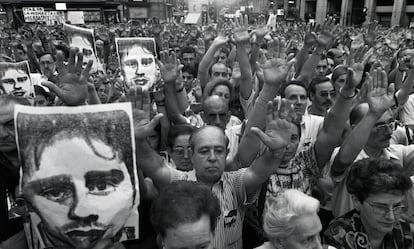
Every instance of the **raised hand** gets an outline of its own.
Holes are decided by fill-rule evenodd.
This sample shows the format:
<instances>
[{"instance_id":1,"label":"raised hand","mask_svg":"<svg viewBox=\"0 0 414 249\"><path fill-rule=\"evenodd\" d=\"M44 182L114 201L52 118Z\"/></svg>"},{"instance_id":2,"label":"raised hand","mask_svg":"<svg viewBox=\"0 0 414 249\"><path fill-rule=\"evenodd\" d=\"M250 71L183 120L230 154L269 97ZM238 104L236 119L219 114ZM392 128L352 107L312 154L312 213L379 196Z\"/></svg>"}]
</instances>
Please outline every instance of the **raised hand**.
<instances>
[{"instance_id":1,"label":"raised hand","mask_svg":"<svg viewBox=\"0 0 414 249\"><path fill-rule=\"evenodd\" d=\"M280 38L276 37L269 41L268 44L268 51L266 55L267 59L271 59L278 58L284 60L286 59L286 42L284 38L282 37Z\"/></svg>"},{"instance_id":2,"label":"raised hand","mask_svg":"<svg viewBox=\"0 0 414 249\"><path fill-rule=\"evenodd\" d=\"M251 34L253 38L253 42L258 42L262 41L265 36L270 33L270 30L266 23L264 16L259 16L258 21L258 23L256 29L251 32Z\"/></svg>"},{"instance_id":3,"label":"raised hand","mask_svg":"<svg viewBox=\"0 0 414 249\"><path fill-rule=\"evenodd\" d=\"M173 82L177 79L180 73L180 70L178 61L175 52L171 52L171 54L170 55L168 51L164 51L160 52L160 57L161 63L160 68L161 76L166 83Z\"/></svg>"},{"instance_id":4,"label":"raised hand","mask_svg":"<svg viewBox=\"0 0 414 249\"><path fill-rule=\"evenodd\" d=\"M272 101L269 101L267 105L266 116L266 126L265 133L258 128L252 126L251 130L262 142L274 156L276 156L281 159L282 158L287 146L291 145L291 142L293 131L291 130L295 128L295 126L292 122L294 110L293 106L289 105L285 99L282 99L280 102L277 98Z\"/></svg>"},{"instance_id":5,"label":"raised hand","mask_svg":"<svg viewBox=\"0 0 414 249\"><path fill-rule=\"evenodd\" d=\"M374 69L369 77L368 81L366 82L367 86L367 101L369 105L369 112L373 113L380 116L388 109L395 105L394 96L395 89L394 84L388 85L387 73L383 70Z\"/></svg>"},{"instance_id":6,"label":"raised hand","mask_svg":"<svg viewBox=\"0 0 414 249\"><path fill-rule=\"evenodd\" d=\"M327 50L328 49L332 46L335 40L335 38L333 34L336 31L334 30L338 27L335 24L335 20L333 17L329 17L324 23L321 31L317 38L317 40L318 46Z\"/></svg>"},{"instance_id":7,"label":"raised hand","mask_svg":"<svg viewBox=\"0 0 414 249\"><path fill-rule=\"evenodd\" d=\"M268 60L265 64L261 65L261 68L263 72L264 80L266 84L279 87L285 80L291 67L294 64L286 64L286 61L281 59L270 59L272 60Z\"/></svg>"},{"instance_id":8,"label":"raised hand","mask_svg":"<svg viewBox=\"0 0 414 249\"><path fill-rule=\"evenodd\" d=\"M228 36L225 33L225 32L224 28L219 28L217 37L213 40L212 45L219 47L226 45L229 40Z\"/></svg>"},{"instance_id":9,"label":"raised hand","mask_svg":"<svg viewBox=\"0 0 414 249\"><path fill-rule=\"evenodd\" d=\"M140 87L135 88L137 89L130 88L126 96L126 101L131 102L133 113L133 118L135 138L139 140L143 140L152 135L154 129L158 124L163 114L158 114L151 120L150 116L151 106L150 93L146 90L144 90Z\"/></svg>"},{"instance_id":10,"label":"raised hand","mask_svg":"<svg viewBox=\"0 0 414 249\"><path fill-rule=\"evenodd\" d=\"M366 45L367 46L362 46L358 48L351 49L348 61L348 66L352 69L353 73L353 80L355 84L359 84L360 83L362 79L365 66L371 56L373 55L374 51L375 50L371 49Z\"/></svg>"},{"instance_id":11,"label":"raised hand","mask_svg":"<svg viewBox=\"0 0 414 249\"><path fill-rule=\"evenodd\" d=\"M46 86L62 100L66 105L71 106L75 106L84 104L87 98L88 94L88 87L87 82L92 65L93 62L90 60L84 69L82 69L83 61L83 54L78 52L78 48L71 48L70 50L68 64L66 67L64 64L64 57L61 52L57 53L57 61L56 63L58 72L59 84L57 85L51 82L47 81L42 82L42 85Z\"/></svg>"},{"instance_id":12,"label":"raised hand","mask_svg":"<svg viewBox=\"0 0 414 249\"><path fill-rule=\"evenodd\" d=\"M235 43L238 44L248 43L250 39L250 34L249 36L247 25L248 27L248 16L246 15L244 16L240 16L240 18L236 18L235 27L233 30L233 38Z\"/></svg>"}]
</instances>

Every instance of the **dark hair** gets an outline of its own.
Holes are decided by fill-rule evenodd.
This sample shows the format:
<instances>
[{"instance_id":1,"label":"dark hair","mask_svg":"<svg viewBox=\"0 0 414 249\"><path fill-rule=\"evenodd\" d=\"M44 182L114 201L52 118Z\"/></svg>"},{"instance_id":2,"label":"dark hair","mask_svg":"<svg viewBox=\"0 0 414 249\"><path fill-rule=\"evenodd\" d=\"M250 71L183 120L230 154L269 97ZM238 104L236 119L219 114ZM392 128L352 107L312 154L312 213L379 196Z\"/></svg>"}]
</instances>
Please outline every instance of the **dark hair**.
<instances>
[{"instance_id":1,"label":"dark hair","mask_svg":"<svg viewBox=\"0 0 414 249\"><path fill-rule=\"evenodd\" d=\"M24 186L29 176L39 169L44 150L58 141L63 139L78 138L83 139L94 152L96 156L109 160L113 159L100 154L93 144L93 140L99 140L111 148L114 155L114 159L124 162L131 178L132 185L135 186L134 167L132 145L132 140L127 138L131 137L130 120L126 112L117 110L102 112L90 112L71 114L56 114L58 113L39 115L19 113L16 119L18 133L17 138L20 150L20 160L23 173L22 184ZM136 189L133 187L135 199Z\"/></svg>"},{"instance_id":2,"label":"dark hair","mask_svg":"<svg viewBox=\"0 0 414 249\"><path fill-rule=\"evenodd\" d=\"M284 84L283 85L280 89L280 94L282 98L285 98L285 91L287 87L291 85L295 85L303 87L305 90L306 92L307 90L306 86L304 82L299 80L293 80L288 82L287 82Z\"/></svg>"},{"instance_id":3,"label":"dark hair","mask_svg":"<svg viewBox=\"0 0 414 249\"><path fill-rule=\"evenodd\" d=\"M207 215L210 220L210 227L212 234L214 232L218 218L220 214L220 207L219 202L208 187L198 182L192 181L176 181L163 188L158 196L154 201L152 205L151 216L151 222L156 232L164 238L168 229L175 228L181 225L198 221L203 215Z\"/></svg>"},{"instance_id":4,"label":"dark hair","mask_svg":"<svg viewBox=\"0 0 414 249\"><path fill-rule=\"evenodd\" d=\"M48 52L42 52L38 54L37 55L37 56L40 61L40 58L46 55L50 55L55 62L56 60L56 58L52 53Z\"/></svg>"},{"instance_id":5,"label":"dark hair","mask_svg":"<svg viewBox=\"0 0 414 249\"><path fill-rule=\"evenodd\" d=\"M197 70L193 68L188 66L184 66L182 69L182 72L186 72L193 76L195 78L197 78Z\"/></svg>"},{"instance_id":6,"label":"dark hair","mask_svg":"<svg viewBox=\"0 0 414 249\"><path fill-rule=\"evenodd\" d=\"M181 52L181 58L183 54L186 53L192 53L196 55L196 51L193 47L187 46L183 48L182 48L180 52Z\"/></svg>"},{"instance_id":7,"label":"dark hair","mask_svg":"<svg viewBox=\"0 0 414 249\"><path fill-rule=\"evenodd\" d=\"M408 190L412 188L412 181L403 170L401 165L389 159L383 159L367 158L355 162L351 167L347 176L346 183L348 192L353 195L361 202L367 199L371 195L383 193L388 193L392 194L397 193L405 194Z\"/></svg>"},{"instance_id":8,"label":"dark hair","mask_svg":"<svg viewBox=\"0 0 414 249\"><path fill-rule=\"evenodd\" d=\"M36 97L37 95L41 95L44 96L47 101L50 102L51 98L50 94L42 87L38 85L34 85L34 89Z\"/></svg>"},{"instance_id":9,"label":"dark hair","mask_svg":"<svg viewBox=\"0 0 414 249\"><path fill-rule=\"evenodd\" d=\"M332 75L331 80L333 84L340 76L341 76L348 73L348 69L347 66L343 65L339 65L335 67L332 73Z\"/></svg>"},{"instance_id":10,"label":"dark hair","mask_svg":"<svg viewBox=\"0 0 414 249\"><path fill-rule=\"evenodd\" d=\"M191 135L197 128L191 125L187 124L178 124L180 125L175 125L171 127L168 133L167 139L168 145L171 149L172 147L173 149L176 138L181 135Z\"/></svg>"},{"instance_id":11,"label":"dark hair","mask_svg":"<svg viewBox=\"0 0 414 249\"><path fill-rule=\"evenodd\" d=\"M320 76L318 77L314 77L311 82L309 86L308 91L309 93L313 93L314 94L316 89L315 89L317 85L321 84L322 83L327 82L331 83L329 78L325 76ZM309 95L310 97L310 94Z\"/></svg>"}]
</instances>

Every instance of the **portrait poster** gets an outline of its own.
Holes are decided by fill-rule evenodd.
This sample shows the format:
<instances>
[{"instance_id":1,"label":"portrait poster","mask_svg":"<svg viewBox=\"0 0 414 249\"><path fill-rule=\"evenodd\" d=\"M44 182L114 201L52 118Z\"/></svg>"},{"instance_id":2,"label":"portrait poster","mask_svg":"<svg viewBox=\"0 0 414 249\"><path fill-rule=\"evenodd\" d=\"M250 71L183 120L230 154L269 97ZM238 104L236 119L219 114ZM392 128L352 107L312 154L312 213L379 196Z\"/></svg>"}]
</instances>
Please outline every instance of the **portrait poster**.
<instances>
[{"instance_id":1,"label":"portrait poster","mask_svg":"<svg viewBox=\"0 0 414 249\"><path fill-rule=\"evenodd\" d=\"M128 88L139 86L145 89L150 89L157 82L158 68L156 61L156 46L154 38L117 38L115 39L118 58L125 84L125 90L130 89Z\"/></svg>"},{"instance_id":2,"label":"portrait poster","mask_svg":"<svg viewBox=\"0 0 414 249\"><path fill-rule=\"evenodd\" d=\"M72 25L67 24L63 24L63 29L67 38L70 47L75 47L79 48L79 52L83 52L83 61L84 67L88 62L90 60L94 61L93 62L91 73L95 73L99 70L103 70L103 67L97 55L96 49L96 45L94 37L94 33L93 29L88 29L79 27Z\"/></svg>"},{"instance_id":3,"label":"portrait poster","mask_svg":"<svg viewBox=\"0 0 414 249\"><path fill-rule=\"evenodd\" d=\"M14 113L17 144L21 166L20 192L24 198L29 209L31 222L24 226L30 249L61 248L91 248L100 240L110 238L114 241L120 241L138 238L138 219L139 189L136 164L134 136L131 103L118 103L116 104L94 105L75 107L34 107L17 105Z\"/></svg>"},{"instance_id":4,"label":"portrait poster","mask_svg":"<svg viewBox=\"0 0 414 249\"><path fill-rule=\"evenodd\" d=\"M33 84L30 76L30 72L29 65L27 61L23 61L21 62L12 63L8 62L0 62L0 94L10 94L22 97L33 100L35 95L34 90Z\"/></svg>"}]
</instances>

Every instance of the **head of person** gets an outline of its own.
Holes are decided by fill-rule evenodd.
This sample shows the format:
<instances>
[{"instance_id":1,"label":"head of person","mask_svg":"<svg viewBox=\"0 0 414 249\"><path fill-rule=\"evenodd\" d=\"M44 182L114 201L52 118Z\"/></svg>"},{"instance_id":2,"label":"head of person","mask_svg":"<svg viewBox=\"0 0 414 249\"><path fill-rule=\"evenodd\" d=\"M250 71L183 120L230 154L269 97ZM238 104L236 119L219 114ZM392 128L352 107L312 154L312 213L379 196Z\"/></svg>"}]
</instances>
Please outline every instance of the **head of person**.
<instances>
[{"instance_id":1,"label":"head of person","mask_svg":"<svg viewBox=\"0 0 414 249\"><path fill-rule=\"evenodd\" d=\"M208 82L204 89L204 93L206 97L209 96L216 95L223 98L229 106L229 104L234 96L234 88L232 84L229 80L223 79L219 79Z\"/></svg>"},{"instance_id":2,"label":"head of person","mask_svg":"<svg viewBox=\"0 0 414 249\"><path fill-rule=\"evenodd\" d=\"M219 80L220 79L229 80L230 78L229 68L224 64L222 63L215 63L211 68L211 81Z\"/></svg>"},{"instance_id":3,"label":"head of person","mask_svg":"<svg viewBox=\"0 0 414 249\"><path fill-rule=\"evenodd\" d=\"M326 76L328 71L329 66L328 63L327 57L324 55L322 55L320 60L316 66L315 76Z\"/></svg>"},{"instance_id":4,"label":"head of person","mask_svg":"<svg viewBox=\"0 0 414 249\"><path fill-rule=\"evenodd\" d=\"M155 56L146 48L140 45L135 45L130 47L121 60L122 66L123 75L126 82L129 87L138 86L148 89L156 82L156 65Z\"/></svg>"},{"instance_id":5,"label":"head of person","mask_svg":"<svg viewBox=\"0 0 414 249\"><path fill-rule=\"evenodd\" d=\"M102 104L109 103L112 98L114 90L114 88L112 84L108 82L105 82L100 84L97 90L98 96Z\"/></svg>"},{"instance_id":6,"label":"head of person","mask_svg":"<svg viewBox=\"0 0 414 249\"><path fill-rule=\"evenodd\" d=\"M399 164L388 159L381 159L367 158L356 162L352 165L346 179L346 186L348 191L351 195L356 209L359 211L364 228L367 234L384 235L392 231L401 216L406 210L405 196L408 190L412 189L412 181Z\"/></svg>"},{"instance_id":7,"label":"head of person","mask_svg":"<svg viewBox=\"0 0 414 249\"><path fill-rule=\"evenodd\" d=\"M188 66L184 66L182 69L182 78L183 84L185 88L187 93L189 93L192 89L194 87L193 82L193 80L197 77L196 70Z\"/></svg>"},{"instance_id":8,"label":"head of person","mask_svg":"<svg viewBox=\"0 0 414 249\"><path fill-rule=\"evenodd\" d=\"M398 69L401 71L407 71L409 70L409 66L410 60L414 55L414 49L406 48L402 48L404 49L399 50L397 54Z\"/></svg>"},{"instance_id":9,"label":"head of person","mask_svg":"<svg viewBox=\"0 0 414 249\"><path fill-rule=\"evenodd\" d=\"M224 130L229 120L231 115L229 110L229 106L225 99L224 98L217 95L211 95L206 98L203 102L203 111L201 114L201 116L204 122L208 125L213 125L219 127Z\"/></svg>"},{"instance_id":10,"label":"head of person","mask_svg":"<svg viewBox=\"0 0 414 249\"><path fill-rule=\"evenodd\" d=\"M29 207L38 214L42 221L41 230L51 238L55 238L58 247L89 248L102 239L111 239L121 230L130 215L135 203L136 194L131 132L130 121L126 112L116 110L104 112L93 112L78 114L52 114L38 115L19 113L16 119L18 134L18 139L22 170L22 193Z\"/></svg>"},{"instance_id":11,"label":"head of person","mask_svg":"<svg viewBox=\"0 0 414 249\"><path fill-rule=\"evenodd\" d=\"M16 104L25 105L30 105L30 102L25 98L13 95L0 95L0 107L1 105L0 112L0 152L6 153L16 151L17 147L15 137L14 113L14 109Z\"/></svg>"},{"instance_id":12,"label":"head of person","mask_svg":"<svg viewBox=\"0 0 414 249\"><path fill-rule=\"evenodd\" d=\"M307 90L305 85L302 81L292 80L294 81L287 82L281 90L281 96L287 100L288 104L290 104L294 105L294 109L297 116L302 117L305 113L308 101Z\"/></svg>"},{"instance_id":13,"label":"head of person","mask_svg":"<svg viewBox=\"0 0 414 249\"><path fill-rule=\"evenodd\" d=\"M177 169L184 171L189 171L193 169L193 166L191 162L191 149L189 139L191 135L196 129L193 125L182 124L184 125L176 125L171 127L168 133L167 139L170 153L172 159Z\"/></svg>"},{"instance_id":14,"label":"head of person","mask_svg":"<svg viewBox=\"0 0 414 249\"><path fill-rule=\"evenodd\" d=\"M56 71L56 61L55 56L50 53L43 53L38 56L39 60L39 64L41 72L44 75L48 78L50 79L50 78Z\"/></svg>"},{"instance_id":15,"label":"head of person","mask_svg":"<svg viewBox=\"0 0 414 249\"><path fill-rule=\"evenodd\" d=\"M271 198L268 203L267 211L264 216L263 227L266 234L272 244L277 248L302 249L322 249L319 233L321 232L322 226L318 216L319 206L319 201L316 199L298 190L292 189L286 189L275 197Z\"/></svg>"},{"instance_id":16,"label":"head of person","mask_svg":"<svg viewBox=\"0 0 414 249\"><path fill-rule=\"evenodd\" d=\"M191 68L195 69L197 63L196 58L196 50L192 47L184 47L181 51L181 63L185 66L191 67Z\"/></svg>"},{"instance_id":17,"label":"head of person","mask_svg":"<svg viewBox=\"0 0 414 249\"><path fill-rule=\"evenodd\" d=\"M327 53L327 57L333 60L334 64L334 68L335 67L344 63L344 58L343 53L340 49L336 48L331 48Z\"/></svg>"},{"instance_id":18,"label":"head of person","mask_svg":"<svg viewBox=\"0 0 414 249\"><path fill-rule=\"evenodd\" d=\"M395 116L396 116L395 112L391 109L389 109L382 115L380 119L377 120L373 128L369 131L370 133L366 146L376 149L383 149L389 147L392 134L397 126L395 120ZM368 113L369 107L367 103L363 103L353 108L350 115L350 122L352 129L361 121L364 116Z\"/></svg>"},{"instance_id":19,"label":"head of person","mask_svg":"<svg viewBox=\"0 0 414 249\"><path fill-rule=\"evenodd\" d=\"M333 105L336 94L333 86L329 78L327 77L315 77L317 78L313 78L309 86L309 97L312 102L312 104L316 109L326 111Z\"/></svg>"},{"instance_id":20,"label":"head of person","mask_svg":"<svg viewBox=\"0 0 414 249\"><path fill-rule=\"evenodd\" d=\"M327 75L331 74L335 66L334 63L333 59L329 58L327 58L328 64L328 68Z\"/></svg>"},{"instance_id":21,"label":"head of person","mask_svg":"<svg viewBox=\"0 0 414 249\"><path fill-rule=\"evenodd\" d=\"M215 126L205 126L195 131L190 137L191 157L191 161L196 173L197 180L209 184L213 184L219 180L226 166L226 162L228 139L223 130Z\"/></svg>"},{"instance_id":22,"label":"head of person","mask_svg":"<svg viewBox=\"0 0 414 249\"><path fill-rule=\"evenodd\" d=\"M339 65L335 67L332 73L331 81L334 87L337 96L339 94L339 90L344 86L347 79L348 70L346 66L342 65Z\"/></svg>"},{"instance_id":23,"label":"head of person","mask_svg":"<svg viewBox=\"0 0 414 249\"><path fill-rule=\"evenodd\" d=\"M0 85L5 94L10 94L23 97L29 97L29 90L31 87L31 81L28 72L21 67L12 65L9 66L5 66L5 70L1 72L0 77Z\"/></svg>"},{"instance_id":24,"label":"head of person","mask_svg":"<svg viewBox=\"0 0 414 249\"><path fill-rule=\"evenodd\" d=\"M217 62L220 63L227 65L229 53L230 53L228 49L226 48L221 48L219 52L219 54Z\"/></svg>"},{"instance_id":25,"label":"head of person","mask_svg":"<svg viewBox=\"0 0 414 249\"><path fill-rule=\"evenodd\" d=\"M16 48L15 61L18 62L22 61L27 60L27 54L25 49L22 44L18 44Z\"/></svg>"},{"instance_id":26,"label":"head of person","mask_svg":"<svg viewBox=\"0 0 414 249\"><path fill-rule=\"evenodd\" d=\"M51 96L50 93L45 90L46 89L41 86L37 85L34 86L35 94L34 105L37 106L50 106L52 102Z\"/></svg>"},{"instance_id":27,"label":"head of person","mask_svg":"<svg viewBox=\"0 0 414 249\"><path fill-rule=\"evenodd\" d=\"M176 181L163 188L153 203L151 213L151 221L162 248L168 249L187 248L202 248L209 249L213 248L213 238L217 221L220 214L220 207L217 197L214 196L209 188L201 183L193 181Z\"/></svg>"}]
</instances>

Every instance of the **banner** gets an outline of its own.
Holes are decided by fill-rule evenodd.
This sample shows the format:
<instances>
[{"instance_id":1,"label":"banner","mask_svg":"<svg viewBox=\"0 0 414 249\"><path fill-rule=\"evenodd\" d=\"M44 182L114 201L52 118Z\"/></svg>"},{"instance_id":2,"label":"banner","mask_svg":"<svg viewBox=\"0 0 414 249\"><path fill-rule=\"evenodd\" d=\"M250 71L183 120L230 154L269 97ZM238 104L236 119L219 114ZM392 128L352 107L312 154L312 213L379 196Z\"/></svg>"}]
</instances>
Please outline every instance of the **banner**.
<instances>
[{"instance_id":1,"label":"banner","mask_svg":"<svg viewBox=\"0 0 414 249\"><path fill-rule=\"evenodd\" d=\"M79 27L67 24L63 24L63 29L65 33L67 38L68 38L70 47L77 47L83 54L83 61L85 66L91 59L93 62L91 73L95 73L99 70L103 70L102 64L97 56L95 40L94 35L94 30L92 29L81 28Z\"/></svg>"},{"instance_id":2,"label":"banner","mask_svg":"<svg viewBox=\"0 0 414 249\"><path fill-rule=\"evenodd\" d=\"M72 107L35 107L16 105L14 114L16 138L21 166L20 193L24 196L30 212L30 222L25 227L29 247L33 249L56 248L92 248L98 241L108 238L117 241L138 238L138 221L139 187L136 166L134 135L131 104L127 103L98 105Z\"/></svg>"},{"instance_id":3,"label":"banner","mask_svg":"<svg viewBox=\"0 0 414 249\"><path fill-rule=\"evenodd\" d=\"M115 40L118 58L125 84L125 91L131 87L140 86L145 89L149 89L157 82L157 74L158 68L156 62L156 46L154 38L116 38Z\"/></svg>"},{"instance_id":4,"label":"banner","mask_svg":"<svg viewBox=\"0 0 414 249\"><path fill-rule=\"evenodd\" d=\"M0 94L10 94L19 96L24 97L30 99L34 99L35 93L34 95L34 90L32 81L31 81L29 65L27 61L23 61L15 63L4 62L0 62Z\"/></svg>"},{"instance_id":5,"label":"banner","mask_svg":"<svg viewBox=\"0 0 414 249\"><path fill-rule=\"evenodd\" d=\"M49 26L57 24L61 24L65 22L65 16L64 12L60 11L44 11L44 7L24 7L22 8L25 22L44 22Z\"/></svg>"}]
</instances>

